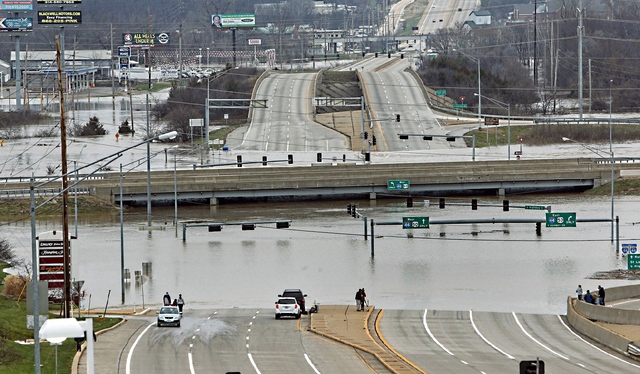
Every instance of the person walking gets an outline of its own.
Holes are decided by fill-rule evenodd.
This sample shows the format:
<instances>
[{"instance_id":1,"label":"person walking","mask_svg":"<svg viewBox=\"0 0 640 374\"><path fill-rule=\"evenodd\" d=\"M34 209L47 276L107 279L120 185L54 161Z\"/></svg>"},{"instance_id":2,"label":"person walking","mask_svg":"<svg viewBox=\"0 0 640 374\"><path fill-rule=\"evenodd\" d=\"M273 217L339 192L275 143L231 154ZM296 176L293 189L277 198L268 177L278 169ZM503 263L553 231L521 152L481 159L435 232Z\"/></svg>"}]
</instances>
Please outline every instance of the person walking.
<instances>
[{"instance_id":1,"label":"person walking","mask_svg":"<svg viewBox=\"0 0 640 374\"><path fill-rule=\"evenodd\" d=\"M598 304L604 306L605 304L605 289L599 285L598 288Z\"/></svg>"},{"instance_id":2,"label":"person walking","mask_svg":"<svg viewBox=\"0 0 640 374\"><path fill-rule=\"evenodd\" d=\"M170 305L171 303L171 297L167 291L163 297L163 305L166 306Z\"/></svg>"},{"instance_id":3,"label":"person walking","mask_svg":"<svg viewBox=\"0 0 640 374\"><path fill-rule=\"evenodd\" d=\"M583 291L581 285L578 285L578 288L576 290L577 298L578 300L582 300L583 296Z\"/></svg>"},{"instance_id":4,"label":"person walking","mask_svg":"<svg viewBox=\"0 0 640 374\"><path fill-rule=\"evenodd\" d=\"M355 297L355 301L357 309L357 311L360 311L361 306L360 301L361 297L362 289L359 289L356 294Z\"/></svg>"},{"instance_id":5,"label":"person walking","mask_svg":"<svg viewBox=\"0 0 640 374\"><path fill-rule=\"evenodd\" d=\"M183 308L184 304L185 304L181 294L179 294L179 298L177 300L177 305L179 309L180 314L182 314L183 310Z\"/></svg>"},{"instance_id":6,"label":"person walking","mask_svg":"<svg viewBox=\"0 0 640 374\"><path fill-rule=\"evenodd\" d=\"M360 300L360 307L362 311L365 311L366 295L365 289L363 288L361 289Z\"/></svg>"}]
</instances>

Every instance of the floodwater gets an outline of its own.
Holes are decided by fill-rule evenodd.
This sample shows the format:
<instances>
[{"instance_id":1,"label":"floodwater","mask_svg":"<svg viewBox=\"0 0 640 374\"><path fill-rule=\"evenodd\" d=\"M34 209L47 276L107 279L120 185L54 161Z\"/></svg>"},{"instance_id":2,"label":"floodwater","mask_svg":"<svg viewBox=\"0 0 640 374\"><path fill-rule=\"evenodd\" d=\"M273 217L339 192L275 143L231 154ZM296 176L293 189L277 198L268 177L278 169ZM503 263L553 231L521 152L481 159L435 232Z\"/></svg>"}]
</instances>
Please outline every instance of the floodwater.
<instances>
[{"instance_id":1,"label":"floodwater","mask_svg":"<svg viewBox=\"0 0 640 374\"><path fill-rule=\"evenodd\" d=\"M574 228L542 228L542 236L537 238L534 224L495 224L433 225L428 229L403 230L399 225L375 225L374 257L371 257L371 240L364 240L364 222L346 215L346 206L350 201L233 204L216 206L178 206L179 221L196 220L227 223L220 232L208 232L207 227L188 227L184 242L182 225L173 226L174 207L153 207L153 225L165 230L146 230L146 208L128 211L123 222L124 242L120 242L120 222L118 214L101 217L81 217L77 239L73 241L75 279L84 281L85 306L105 306L110 291L109 306L121 305L120 271L121 248L124 248L124 264L133 276L135 271L150 270L143 286L129 281L125 289L126 305L158 304L167 290L174 298L181 292L189 308L270 307L284 288L301 288L308 296L308 301L324 304L351 303L357 289L364 287L372 303L381 308L403 309L480 310L486 311L565 314L567 298L580 283L585 290L636 282L616 280L589 280L585 278L597 271L626 269L626 258L616 252L610 241L610 223L580 223ZM470 206L425 207L414 198L414 208L407 208L404 200L357 201L359 211L378 222L400 222L403 216L427 216L434 219L492 218L542 218L546 212L513 208L508 212L502 212L502 199L486 196L478 202L500 205L471 211ZM551 205L554 212L576 212L577 218L608 218L611 214L609 197L585 198L574 195L531 196L508 196L512 205ZM637 214L639 197L616 198L616 215L620 215L620 243L635 243L640 237L640 225ZM26 220L3 227L10 232L9 239L20 256L30 259L30 223ZM259 224L254 231L244 231L234 222L293 220L289 229L276 229L272 223ZM61 228L59 222L38 221L37 233ZM470 198L451 198L448 202L470 203ZM73 216L70 231L74 232Z\"/></svg>"}]
</instances>

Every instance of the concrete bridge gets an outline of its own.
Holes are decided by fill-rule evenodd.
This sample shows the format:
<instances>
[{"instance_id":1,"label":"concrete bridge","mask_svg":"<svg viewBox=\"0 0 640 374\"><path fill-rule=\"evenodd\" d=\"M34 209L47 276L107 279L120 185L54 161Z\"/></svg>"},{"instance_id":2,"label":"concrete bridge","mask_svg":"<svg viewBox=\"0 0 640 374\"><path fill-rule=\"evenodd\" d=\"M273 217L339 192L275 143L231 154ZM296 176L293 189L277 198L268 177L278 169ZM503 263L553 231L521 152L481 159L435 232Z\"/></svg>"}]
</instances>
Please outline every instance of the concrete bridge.
<instances>
[{"instance_id":1,"label":"concrete bridge","mask_svg":"<svg viewBox=\"0 0 640 374\"><path fill-rule=\"evenodd\" d=\"M316 163L309 166L288 166L218 167L177 171L177 197L179 201L199 200L208 199L212 205L224 199L260 199L264 198L311 199L355 197L375 199L384 196L438 195L443 196L457 194L478 195L589 189L609 182L611 178L611 165L608 159L596 158L564 158L536 160L459 162L384 164L367 164L351 162ZM102 172L78 185L84 192L115 203L120 202L120 176L118 172ZM123 202L141 202L147 199L147 172L129 172L122 181ZM174 200L174 171L151 171L151 200L157 202ZM18 181L5 181L1 198L19 192L28 197L28 180ZM616 159L614 165L616 178L624 171L640 169L640 163L633 163L626 159ZM388 190L387 185L388 180L410 180L410 190Z\"/></svg>"}]
</instances>

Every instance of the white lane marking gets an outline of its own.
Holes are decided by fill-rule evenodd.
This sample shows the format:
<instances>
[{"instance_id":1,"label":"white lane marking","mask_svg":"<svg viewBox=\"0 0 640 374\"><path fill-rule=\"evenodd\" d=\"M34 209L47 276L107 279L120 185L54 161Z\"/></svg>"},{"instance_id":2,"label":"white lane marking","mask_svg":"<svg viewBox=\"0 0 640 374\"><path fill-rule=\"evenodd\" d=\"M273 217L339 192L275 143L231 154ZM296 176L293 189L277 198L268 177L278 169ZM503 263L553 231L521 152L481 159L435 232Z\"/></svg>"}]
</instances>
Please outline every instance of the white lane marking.
<instances>
[{"instance_id":1,"label":"white lane marking","mask_svg":"<svg viewBox=\"0 0 640 374\"><path fill-rule=\"evenodd\" d=\"M193 363L193 357L191 352L188 353L189 369L191 374L195 374L195 371Z\"/></svg>"},{"instance_id":2,"label":"white lane marking","mask_svg":"<svg viewBox=\"0 0 640 374\"><path fill-rule=\"evenodd\" d=\"M509 354L503 351L484 337L475 324L473 318L473 310L470 310L470 320L474 330L481 338L484 341L493 348L510 359L515 360L515 358Z\"/></svg>"},{"instance_id":3,"label":"white lane marking","mask_svg":"<svg viewBox=\"0 0 640 374\"><path fill-rule=\"evenodd\" d=\"M560 316L558 315L557 317L565 328L572 334L585 343L599 351L617 360L634 367L639 368L640 368L640 365L635 364L624 360L612 354L605 351L591 343L587 341L583 338L574 332L570 327L566 325Z\"/></svg>"},{"instance_id":4,"label":"white lane marking","mask_svg":"<svg viewBox=\"0 0 640 374\"><path fill-rule=\"evenodd\" d=\"M314 371L317 374L321 374L314 365L311 361L307 354L305 352L304 356L306 360L309 365Z\"/></svg>"},{"instance_id":5,"label":"white lane marking","mask_svg":"<svg viewBox=\"0 0 640 374\"><path fill-rule=\"evenodd\" d=\"M130 374L131 373L130 369L132 356L136 346L142 337L148 330L150 328L154 325L155 325L155 321L149 325L143 331L136 339L134 343L130 349L128 355L127 354L126 369L126 374Z\"/></svg>"},{"instance_id":6,"label":"white lane marking","mask_svg":"<svg viewBox=\"0 0 640 374\"><path fill-rule=\"evenodd\" d=\"M568 361L569 361L569 358L560 354L560 353L556 352L550 348L546 346L537 340L526 331L519 321L515 312L511 312L516 322L521 329L524 333L526 335L532 340L536 343L550 352L555 355Z\"/></svg>"},{"instance_id":7,"label":"white lane marking","mask_svg":"<svg viewBox=\"0 0 640 374\"><path fill-rule=\"evenodd\" d=\"M433 341L442 349L449 354L453 356L456 356L451 352L439 342L431 332L427 324L426 315L427 317L427 309L425 309L423 317L423 325L428 334Z\"/></svg>"},{"instance_id":8,"label":"white lane marking","mask_svg":"<svg viewBox=\"0 0 640 374\"><path fill-rule=\"evenodd\" d=\"M257 367L255 363L251 354L252 353L249 353L247 354L249 359L257 374L261 374L261 373Z\"/></svg>"}]
</instances>

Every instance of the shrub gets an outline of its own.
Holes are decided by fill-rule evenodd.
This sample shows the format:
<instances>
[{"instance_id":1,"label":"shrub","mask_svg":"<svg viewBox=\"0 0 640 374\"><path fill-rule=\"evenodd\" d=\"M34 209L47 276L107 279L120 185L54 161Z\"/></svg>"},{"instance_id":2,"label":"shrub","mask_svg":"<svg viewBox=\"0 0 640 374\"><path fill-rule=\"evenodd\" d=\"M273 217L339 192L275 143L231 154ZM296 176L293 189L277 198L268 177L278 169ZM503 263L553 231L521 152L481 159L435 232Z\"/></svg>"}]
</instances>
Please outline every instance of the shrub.
<instances>
[{"instance_id":1,"label":"shrub","mask_svg":"<svg viewBox=\"0 0 640 374\"><path fill-rule=\"evenodd\" d=\"M74 124L70 129L70 134L73 136L85 136L106 135L107 133L103 126L100 122L98 118L94 116L90 118L89 122L83 125L78 124Z\"/></svg>"},{"instance_id":2,"label":"shrub","mask_svg":"<svg viewBox=\"0 0 640 374\"><path fill-rule=\"evenodd\" d=\"M16 299L21 296L26 296L26 290L25 288L28 280L25 276L17 275L8 275L5 279L5 283L2 291L2 295Z\"/></svg>"}]
</instances>

